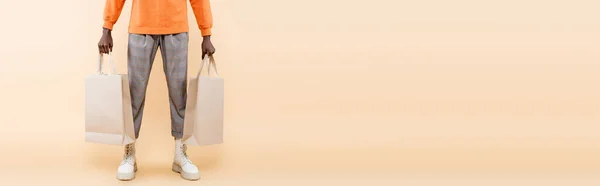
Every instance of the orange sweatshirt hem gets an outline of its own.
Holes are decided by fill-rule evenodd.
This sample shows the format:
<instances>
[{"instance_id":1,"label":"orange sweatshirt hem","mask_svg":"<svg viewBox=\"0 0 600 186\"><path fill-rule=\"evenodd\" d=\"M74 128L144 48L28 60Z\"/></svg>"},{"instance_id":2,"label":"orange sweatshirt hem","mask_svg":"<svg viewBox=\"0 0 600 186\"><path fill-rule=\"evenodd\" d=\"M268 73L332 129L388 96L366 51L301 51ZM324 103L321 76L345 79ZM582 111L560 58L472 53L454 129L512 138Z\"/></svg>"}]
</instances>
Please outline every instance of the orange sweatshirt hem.
<instances>
[{"instance_id":1,"label":"orange sweatshirt hem","mask_svg":"<svg viewBox=\"0 0 600 186\"><path fill-rule=\"evenodd\" d=\"M151 34L155 35L170 34L174 34L178 33L189 32L189 27L188 29L186 25L181 27L157 28L152 28L134 27L130 27L128 31L129 33L136 34ZM206 28L204 29L200 29L201 31L201 35L204 36L208 36L212 35L211 28ZM114 25L109 23L110 22L105 22L102 28L106 28L112 31Z\"/></svg>"},{"instance_id":2,"label":"orange sweatshirt hem","mask_svg":"<svg viewBox=\"0 0 600 186\"><path fill-rule=\"evenodd\" d=\"M129 28L128 32L134 34L148 34L155 35L174 34L181 33L190 31L188 30L190 29L186 26L179 26L175 27L171 26L173 27L157 28L137 27L129 27Z\"/></svg>"}]
</instances>

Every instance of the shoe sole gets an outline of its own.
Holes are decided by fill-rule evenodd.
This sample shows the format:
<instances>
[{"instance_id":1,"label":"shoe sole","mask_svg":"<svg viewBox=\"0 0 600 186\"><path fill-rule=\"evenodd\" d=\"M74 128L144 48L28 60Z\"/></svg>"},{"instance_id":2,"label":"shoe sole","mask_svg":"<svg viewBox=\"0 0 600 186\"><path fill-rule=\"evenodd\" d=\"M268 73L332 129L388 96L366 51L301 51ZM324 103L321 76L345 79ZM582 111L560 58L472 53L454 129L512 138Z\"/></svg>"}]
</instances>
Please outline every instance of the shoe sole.
<instances>
[{"instance_id":1,"label":"shoe sole","mask_svg":"<svg viewBox=\"0 0 600 186\"><path fill-rule=\"evenodd\" d=\"M173 171L180 174L183 179L191 181L195 181L200 179L200 174L198 173L188 173L184 172L180 166L174 163L172 165L172 171Z\"/></svg>"},{"instance_id":2,"label":"shoe sole","mask_svg":"<svg viewBox=\"0 0 600 186\"><path fill-rule=\"evenodd\" d=\"M134 164L134 172L132 173L117 173L117 179L121 181L129 181L134 179L135 177L135 172L137 172L137 164L138 163Z\"/></svg>"}]
</instances>

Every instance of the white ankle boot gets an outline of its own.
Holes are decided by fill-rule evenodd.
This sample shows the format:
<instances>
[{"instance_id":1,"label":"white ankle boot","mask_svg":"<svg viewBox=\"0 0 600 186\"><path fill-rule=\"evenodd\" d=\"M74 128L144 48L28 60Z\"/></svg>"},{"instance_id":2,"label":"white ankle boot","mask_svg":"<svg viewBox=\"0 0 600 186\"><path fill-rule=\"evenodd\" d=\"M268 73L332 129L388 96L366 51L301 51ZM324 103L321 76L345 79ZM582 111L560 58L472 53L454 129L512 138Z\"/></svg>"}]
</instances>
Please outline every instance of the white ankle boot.
<instances>
[{"instance_id":1,"label":"white ankle boot","mask_svg":"<svg viewBox=\"0 0 600 186\"><path fill-rule=\"evenodd\" d=\"M187 147L186 145L182 143L181 139L177 139L175 142L175 154L174 161L172 166L172 170L175 172L180 173L181 177L187 180L196 180L200 179L200 176L198 168L194 165L190 159L188 158L186 153Z\"/></svg>"},{"instance_id":2,"label":"white ankle boot","mask_svg":"<svg viewBox=\"0 0 600 186\"><path fill-rule=\"evenodd\" d=\"M134 179L135 175L135 173L137 170L137 166L135 158L135 144L132 143L125 146L125 153L122 161L119 167L118 168L117 175L117 179L120 180L125 181Z\"/></svg>"}]
</instances>

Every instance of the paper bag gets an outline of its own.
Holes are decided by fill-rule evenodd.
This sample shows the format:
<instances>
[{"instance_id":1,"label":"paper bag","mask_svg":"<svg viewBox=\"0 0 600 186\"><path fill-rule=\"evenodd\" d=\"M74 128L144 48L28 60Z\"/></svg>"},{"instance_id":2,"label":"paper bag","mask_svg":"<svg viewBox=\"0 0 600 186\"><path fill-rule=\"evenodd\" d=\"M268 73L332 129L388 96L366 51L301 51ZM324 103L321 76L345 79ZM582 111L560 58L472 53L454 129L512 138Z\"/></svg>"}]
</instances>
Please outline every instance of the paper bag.
<instances>
[{"instance_id":1,"label":"paper bag","mask_svg":"<svg viewBox=\"0 0 600 186\"><path fill-rule=\"evenodd\" d=\"M113 145L125 145L135 142L135 137L128 78L128 76L123 74L116 74L114 63L109 53L109 62L112 68L110 73L106 74L102 72L102 55L99 57L97 70L96 74L88 75L85 79L85 138L86 142Z\"/></svg>"},{"instance_id":2,"label":"paper bag","mask_svg":"<svg viewBox=\"0 0 600 186\"><path fill-rule=\"evenodd\" d=\"M189 79L188 84L187 100L184 124L184 132L182 140L188 145L199 146L205 146L223 143L223 134L224 90L224 82L223 78L219 77L214 59L212 56L205 56L197 76ZM208 76L201 76L202 69L206 64L208 67ZM215 76L211 76L211 68L215 71Z\"/></svg>"}]
</instances>

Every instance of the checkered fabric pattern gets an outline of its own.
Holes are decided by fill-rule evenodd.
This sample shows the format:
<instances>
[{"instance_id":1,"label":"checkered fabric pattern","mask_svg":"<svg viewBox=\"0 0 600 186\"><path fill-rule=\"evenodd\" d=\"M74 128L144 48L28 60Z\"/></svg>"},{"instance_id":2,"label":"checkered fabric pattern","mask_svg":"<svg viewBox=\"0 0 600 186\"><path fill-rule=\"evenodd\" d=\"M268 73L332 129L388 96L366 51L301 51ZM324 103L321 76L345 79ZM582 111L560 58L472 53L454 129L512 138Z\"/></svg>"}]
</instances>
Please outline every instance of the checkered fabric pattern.
<instances>
[{"instance_id":1,"label":"checkered fabric pattern","mask_svg":"<svg viewBox=\"0 0 600 186\"><path fill-rule=\"evenodd\" d=\"M177 33L179 34L157 35L129 34L128 49L128 71L135 131L136 138L138 138L142 120L146 93L150 74L157 51L160 48L163 60L164 72L166 76L170 103L171 123L172 136L178 139L182 137L183 131L186 104L187 82L188 44L188 33Z\"/></svg>"}]
</instances>

